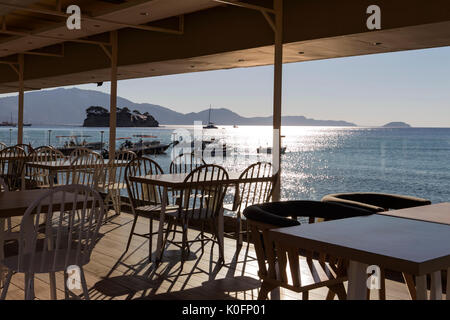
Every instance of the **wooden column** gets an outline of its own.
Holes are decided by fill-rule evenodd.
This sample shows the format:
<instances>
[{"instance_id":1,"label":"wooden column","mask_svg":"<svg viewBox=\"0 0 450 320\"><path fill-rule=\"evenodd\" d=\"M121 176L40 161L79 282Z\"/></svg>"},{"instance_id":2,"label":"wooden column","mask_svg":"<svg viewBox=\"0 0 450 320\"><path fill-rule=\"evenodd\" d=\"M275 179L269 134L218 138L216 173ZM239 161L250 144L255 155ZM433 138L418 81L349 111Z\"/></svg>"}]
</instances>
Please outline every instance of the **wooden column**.
<instances>
[{"instance_id":1,"label":"wooden column","mask_svg":"<svg viewBox=\"0 0 450 320\"><path fill-rule=\"evenodd\" d=\"M283 0L274 0L275 18L275 38L274 61L274 80L273 123L273 138L272 159L272 163L274 168L274 172L278 173L277 176L277 180L274 187L273 196L273 201L277 201L280 200L281 181L281 125L282 103L282 78L283 56Z\"/></svg>"},{"instance_id":2,"label":"wooden column","mask_svg":"<svg viewBox=\"0 0 450 320\"><path fill-rule=\"evenodd\" d=\"M110 119L109 142L109 158L110 160L114 159L116 146L116 135L117 113L117 68L118 46L118 35L117 31L111 31L111 72L110 103Z\"/></svg>"},{"instance_id":3,"label":"wooden column","mask_svg":"<svg viewBox=\"0 0 450 320\"><path fill-rule=\"evenodd\" d=\"M18 55L19 69L19 83L18 104L18 112L17 129L18 127L17 141L18 145L23 143L23 124L24 102L24 57L23 53Z\"/></svg>"}]
</instances>

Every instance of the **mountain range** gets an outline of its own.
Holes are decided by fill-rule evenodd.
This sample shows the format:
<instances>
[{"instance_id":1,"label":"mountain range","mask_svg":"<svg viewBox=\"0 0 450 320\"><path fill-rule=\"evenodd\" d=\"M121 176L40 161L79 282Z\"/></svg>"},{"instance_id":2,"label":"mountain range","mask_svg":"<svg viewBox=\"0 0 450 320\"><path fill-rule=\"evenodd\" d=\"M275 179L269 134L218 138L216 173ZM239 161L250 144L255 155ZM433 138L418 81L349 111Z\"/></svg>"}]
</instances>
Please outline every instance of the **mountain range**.
<instances>
[{"instance_id":1,"label":"mountain range","mask_svg":"<svg viewBox=\"0 0 450 320\"><path fill-rule=\"evenodd\" d=\"M51 90L30 92L25 94L24 115L24 122L36 125L68 125L81 126L86 116L86 109L91 106L103 106L109 109L110 98L109 94L92 90L85 90L74 88L67 89L62 88ZM162 125L192 125L194 121L208 122L208 109L198 112L193 112L184 114L159 105L144 103L136 103L121 97L117 97L117 107L126 107L131 110L138 110L142 113L148 112ZM272 116L264 117L243 117L227 108L211 109L211 121L219 125L272 125ZM289 126L357 126L353 123L342 121L309 119L303 116L282 116L282 124ZM13 122L17 122L17 96L0 97L0 121L10 121L12 116Z\"/></svg>"}]
</instances>

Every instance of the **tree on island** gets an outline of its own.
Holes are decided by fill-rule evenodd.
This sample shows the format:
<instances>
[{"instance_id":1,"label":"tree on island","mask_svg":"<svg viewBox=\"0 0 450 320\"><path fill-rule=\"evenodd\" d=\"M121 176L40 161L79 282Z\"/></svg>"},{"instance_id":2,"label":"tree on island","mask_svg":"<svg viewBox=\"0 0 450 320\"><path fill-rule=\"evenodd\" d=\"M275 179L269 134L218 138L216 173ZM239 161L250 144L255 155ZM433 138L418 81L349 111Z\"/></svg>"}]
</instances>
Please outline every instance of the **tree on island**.
<instances>
[{"instance_id":1,"label":"tree on island","mask_svg":"<svg viewBox=\"0 0 450 320\"><path fill-rule=\"evenodd\" d=\"M108 110L103 107L99 106L90 106L90 107L86 109L87 116L88 115L102 115L110 113L108 111Z\"/></svg>"}]
</instances>

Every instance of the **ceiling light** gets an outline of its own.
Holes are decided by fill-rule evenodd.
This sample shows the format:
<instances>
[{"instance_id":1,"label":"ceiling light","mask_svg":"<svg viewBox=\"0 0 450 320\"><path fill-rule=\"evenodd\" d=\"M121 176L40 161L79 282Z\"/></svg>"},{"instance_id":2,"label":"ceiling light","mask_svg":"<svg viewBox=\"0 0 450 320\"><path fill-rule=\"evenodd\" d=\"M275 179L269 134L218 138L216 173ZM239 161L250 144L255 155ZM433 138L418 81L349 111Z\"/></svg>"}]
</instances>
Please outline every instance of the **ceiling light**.
<instances>
[{"instance_id":1,"label":"ceiling light","mask_svg":"<svg viewBox=\"0 0 450 320\"><path fill-rule=\"evenodd\" d=\"M141 12L140 15L144 16L148 16L150 14L147 12Z\"/></svg>"}]
</instances>

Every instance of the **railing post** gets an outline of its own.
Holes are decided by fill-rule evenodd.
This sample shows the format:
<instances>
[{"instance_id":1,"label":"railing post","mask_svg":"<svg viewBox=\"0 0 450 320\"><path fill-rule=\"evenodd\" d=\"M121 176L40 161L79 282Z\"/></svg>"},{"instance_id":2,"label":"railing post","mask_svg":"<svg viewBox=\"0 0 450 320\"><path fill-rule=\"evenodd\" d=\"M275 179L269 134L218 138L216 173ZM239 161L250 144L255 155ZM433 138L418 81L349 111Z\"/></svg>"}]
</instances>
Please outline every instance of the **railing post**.
<instances>
[{"instance_id":1,"label":"railing post","mask_svg":"<svg viewBox=\"0 0 450 320\"><path fill-rule=\"evenodd\" d=\"M17 129L18 127L17 141L18 145L23 143L23 125L24 103L24 54L22 53L18 55L19 69L19 83L18 104L18 112Z\"/></svg>"},{"instance_id":2,"label":"railing post","mask_svg":"<svg viewBox=\"0 0 450 320\"><path fill-rule=\"evenodd\" d=\"M111 31L111 76L110 99L110 119L109 142L109 159L113 160L115 156L116 142L116 136L117 114L117 69L118 47L118 35L117 31Z\"/></svg>"}]
</instances>

